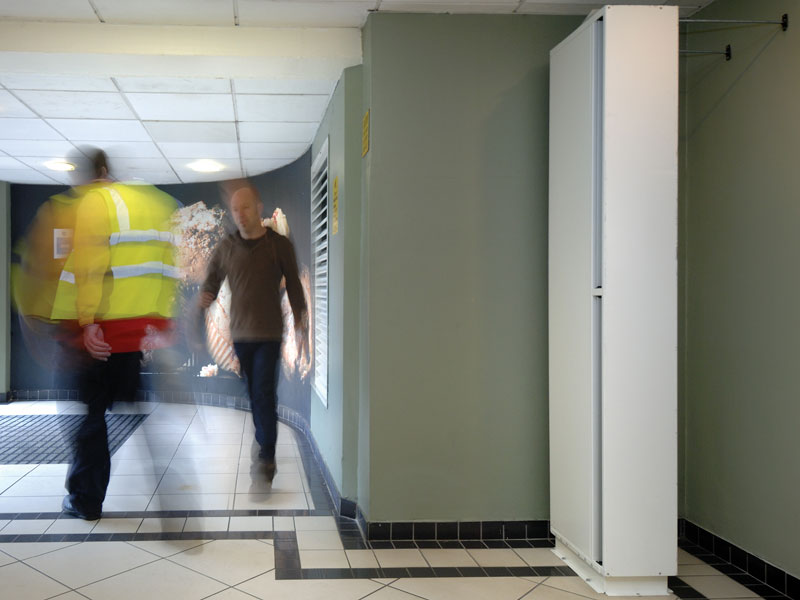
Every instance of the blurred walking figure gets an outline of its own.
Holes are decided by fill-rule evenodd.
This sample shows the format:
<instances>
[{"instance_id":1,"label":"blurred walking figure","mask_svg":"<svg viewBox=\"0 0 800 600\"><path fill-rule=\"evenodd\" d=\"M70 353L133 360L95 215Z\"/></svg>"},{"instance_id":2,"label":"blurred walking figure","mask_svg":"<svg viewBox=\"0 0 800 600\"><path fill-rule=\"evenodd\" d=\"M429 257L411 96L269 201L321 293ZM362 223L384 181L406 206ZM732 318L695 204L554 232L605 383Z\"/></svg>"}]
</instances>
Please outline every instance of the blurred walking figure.
<instances>
[{"instance_id":1,"label":"blurred walking figure","mask_svg":"<svg viewBox=\"0 0 800 600\"><path fill-rule=\"evenodd\" d=\"M263 205L253 187L245 186L235 190L230 197L230 211L237 230L224 238L213 253L200 297L200 308L207 309L217 296L223 281L227 276L231 292L230 327L235 351L246 379L255 429L255 437L259 447L258 458L268 481L272 481L276 473L275 448L277 437L277 370L284 324L282 315L280 287L283 277L296 326L297 343L302 346L307 343L308 323L306 305L293 246L289 239L264 226L262 219Z\"/></svg>"},{"instance_id":2,"label":"blurred walking figure","mask_svg":"<svg viewBox=\"0 0 800 600\"><path fill-rule=\"evenodd\" d=\"M178 275L174 260L175 249L169 220L176 208L175 200L152 186L119 184L111 180L106 155L100 150L89 150L94 185L81 199L77 209L73 248L62 271L54 301L52 319L75 320L81 328L82 345L87 355L79 377L80 398L87 406L87 414L76 436L73 461L67 476L67 495L61 505L65 513L89 520L99 519L110 477L110 461L105 414L115 400L133 401L138 388L143 342L155 330L167 332L171 326Z\"/></svg>"}]
</instances>

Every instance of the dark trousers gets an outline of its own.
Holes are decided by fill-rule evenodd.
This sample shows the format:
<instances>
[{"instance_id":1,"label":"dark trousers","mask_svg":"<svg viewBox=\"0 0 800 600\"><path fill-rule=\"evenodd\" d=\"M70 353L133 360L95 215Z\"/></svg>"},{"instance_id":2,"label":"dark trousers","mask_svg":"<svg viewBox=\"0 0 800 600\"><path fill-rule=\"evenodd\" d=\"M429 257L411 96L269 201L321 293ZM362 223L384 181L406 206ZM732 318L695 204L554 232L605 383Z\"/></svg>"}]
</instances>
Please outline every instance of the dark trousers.
<instances>
[{"instance_id":1,"label":"dark trousers","mask_svg":"<svg viewBox=\"0 0 800 600\"><path fill-rule=\"evenodd\" d=\"M260 342L235 342L234 347L246 380L255 430L256 440L261 448L259 457L270 461L274 460L277 435L277 369L281 345L281 341L264 341Z\"/></svg>"},{"instance_id":2,"label":"dark trousers","mask_svg":"<svg viewBox=\"0 0 800 600\"><path fill-rule=\"evenodd\" d=\"M133 401L138 387L140 370L141 352L111 354L107 362L90 359L80 375L79 388L80 398L87 406L88 412L75 437L73 461L68 472L66 485L73 506L85 513L100 513L110 478L110 460L105 413L112 405L115 400Z\"/></svg>"}]
</instances>

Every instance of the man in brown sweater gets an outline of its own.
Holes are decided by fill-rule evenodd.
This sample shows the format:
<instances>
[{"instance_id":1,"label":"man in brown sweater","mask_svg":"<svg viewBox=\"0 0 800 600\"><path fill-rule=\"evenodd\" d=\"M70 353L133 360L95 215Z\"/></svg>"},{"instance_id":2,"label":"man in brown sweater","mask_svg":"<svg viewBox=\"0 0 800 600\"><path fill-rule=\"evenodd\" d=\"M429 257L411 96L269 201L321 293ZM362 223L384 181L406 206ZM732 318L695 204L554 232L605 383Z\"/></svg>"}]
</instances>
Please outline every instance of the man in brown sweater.
<instances>
[{"instance_id":1,"label":"man in brown sweater","mask_svg":"<svg viewBox=\"0 0 800 600\"><path fill-rule=\"evenodd\" d=\"M304 344L308 334L306 305L292 242L261 223L263 206L255 190L250 186L240 188L233 193L230 200L230 210L237 230L223 239L213 253L200 297L200 308L207 309L216 297L223 280L227 275L231 292L230 327L235 350L247 383L255 429L256 440L260 446L259 456L268 479L272 481L276 472L275 457L275 446L277 438L277 371L283 328L280 291L281 279L285 278L286 288L296 326L296 338L299 344Z\"/></svg>"}]
</instances>

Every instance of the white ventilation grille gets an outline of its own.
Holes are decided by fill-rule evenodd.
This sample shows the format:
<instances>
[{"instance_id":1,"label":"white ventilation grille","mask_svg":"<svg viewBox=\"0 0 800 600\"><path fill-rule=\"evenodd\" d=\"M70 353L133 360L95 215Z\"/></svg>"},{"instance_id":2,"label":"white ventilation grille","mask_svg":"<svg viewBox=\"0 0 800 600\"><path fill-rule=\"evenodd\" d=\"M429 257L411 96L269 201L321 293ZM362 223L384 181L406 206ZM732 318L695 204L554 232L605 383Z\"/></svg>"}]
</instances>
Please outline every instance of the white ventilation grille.
<instances>
[{"instance_id":1,"label":"white ventilation grille","mask_svg":"<svg viewBox=\"0 0 800 600\"><path fill-rule=\"evenodd\" d=\"M313 378L312 384L323 404L327 405L328 361L328 187L328 140L326 139L321 149L314 160L311 170L311 240L314 276L313 319L314 350L315 354Z\"/></svg>"}]
</instances>

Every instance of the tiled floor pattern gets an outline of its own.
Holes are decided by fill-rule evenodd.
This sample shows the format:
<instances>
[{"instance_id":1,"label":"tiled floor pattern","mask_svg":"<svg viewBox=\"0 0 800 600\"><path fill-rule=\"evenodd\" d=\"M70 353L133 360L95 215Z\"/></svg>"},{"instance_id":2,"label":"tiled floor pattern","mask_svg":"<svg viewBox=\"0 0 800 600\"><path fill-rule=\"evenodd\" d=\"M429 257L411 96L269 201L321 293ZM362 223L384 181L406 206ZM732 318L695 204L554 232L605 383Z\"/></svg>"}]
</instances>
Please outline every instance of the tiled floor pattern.
<instances>
[{"instance_id":1,"label":"tiled floor pattern","mask_svg":"<svg viewBox=\"0 0 800 600\"><path fill-rule=\"evenodd\" d=\"M599 600L604 599L571 572L551 549L503 542L425 542L363 543L352 520L334 517L320 485L318 470L310 462L307 442L281 423L279 434L278 473L271 490L251 468L250 451L252 428L248 414L233 410L191 405L145 404L125 407L126 411L150 412L150 416L112 459L113 472L102 520L91 523L59 515L66 465L0 465L0 600L125 600L133 598L191 600L314 599L337 600ZM711 565L681 548L678 577L669 581L680 598L745 599L760 596L722 572L730 566ZM64 401L0 404L0 414L54 413L81 410L75 403Z\"/></svg>"}]
</instances>

